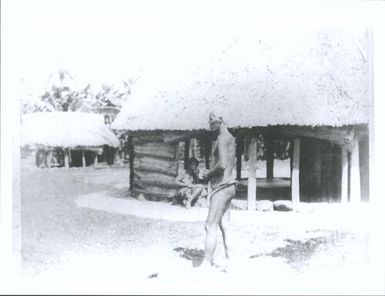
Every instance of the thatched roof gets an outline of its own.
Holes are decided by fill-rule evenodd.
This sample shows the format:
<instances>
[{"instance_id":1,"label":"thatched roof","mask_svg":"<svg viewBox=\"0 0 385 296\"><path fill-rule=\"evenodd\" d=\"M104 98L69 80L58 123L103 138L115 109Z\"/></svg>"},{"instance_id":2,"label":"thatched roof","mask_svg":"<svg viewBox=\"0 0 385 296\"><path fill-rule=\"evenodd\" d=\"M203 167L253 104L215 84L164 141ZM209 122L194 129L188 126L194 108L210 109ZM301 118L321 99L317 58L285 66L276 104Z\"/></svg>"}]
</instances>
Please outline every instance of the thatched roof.
<instances>
[{"instance_id":1,"label":"thatched roof","mask_svg":"<svg viewBox=\"0 0 385 296\"><path fill-rule=\"evenodd\" d=\"M131 97L113 123L112 128L127 130L192 130L208 128L208 114L212 111L224 117L230 127L246 127L276 125L338 126L368 123L370 100L369 96L368 43L368 34L366 30L350 30L314 31L267 32L239 35L234 38L224 39L223 43L218 45L218 53L210 61L206 60L198 67L191 67L184 73L171 73L174 77L170 79L159 77L158 81L142 81L132 93ZM194 52L186 53L186 59Z\"/></svg>"},{"instance_id":2,"label":"thatched roof","mask_svg":"<svg viewBox=\"0 0 385 296\"><path fill-rule=\"evenodd\" d=\"M22 118L21 135L21 145L41 145L53 147L93 147L97 146L108 145L116 147L119 146L119 140L115 135L104 123L104 119L103 115L90 113L74 112L41 112L24 115Z\"/></svg>"}]
</instances>

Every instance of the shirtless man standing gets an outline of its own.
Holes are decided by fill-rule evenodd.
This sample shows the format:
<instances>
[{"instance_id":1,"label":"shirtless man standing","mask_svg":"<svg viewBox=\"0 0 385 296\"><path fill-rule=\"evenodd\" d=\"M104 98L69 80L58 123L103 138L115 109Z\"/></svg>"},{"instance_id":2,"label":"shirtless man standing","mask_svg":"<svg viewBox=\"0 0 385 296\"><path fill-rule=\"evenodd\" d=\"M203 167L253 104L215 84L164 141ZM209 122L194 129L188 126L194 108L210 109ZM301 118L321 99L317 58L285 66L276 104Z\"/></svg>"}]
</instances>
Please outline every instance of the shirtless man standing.
<instances>
[{"instance_id":1,"label":"shirtless man standing","mask_svg":"<svg viewBox=\"0 0 385 296\"><path fill-rule=\"evenodd\" d=\"M218 227L222 234L226 257L229 259L230 253L228 231L228 226L230 215L230 207L232 198L235 196L237 183L233 175L233 169L235 165L236 152L235 140L228 130L222 119L210 114L210 129L219 133L212 154L212 168L203 176L210 181L212 191L209 195L210 200L209 211L205 226L206 231L205 254L201 267L213 265L213 256L216 246Z\"/></svg>"}]
</instances>

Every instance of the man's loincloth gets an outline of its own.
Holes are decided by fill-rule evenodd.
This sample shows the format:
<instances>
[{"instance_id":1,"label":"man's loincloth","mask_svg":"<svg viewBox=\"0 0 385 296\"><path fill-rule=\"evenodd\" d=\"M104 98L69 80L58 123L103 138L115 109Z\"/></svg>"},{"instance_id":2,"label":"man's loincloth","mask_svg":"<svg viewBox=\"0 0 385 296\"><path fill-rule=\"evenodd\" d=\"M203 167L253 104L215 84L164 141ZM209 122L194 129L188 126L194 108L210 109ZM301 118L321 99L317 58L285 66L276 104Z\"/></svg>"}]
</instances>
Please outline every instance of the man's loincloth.
<instances>
[{"instance_id":1,"label":"man's loincloth","mask_svg":"<svg viewBox=\"0 0 385 296\"><path fill-rule=\"evenodd\" d=\"M235 186L235 190L236 190L238 183L238 181L229 181L231 182L220 183L213 186L212 185L212 189L208 196L208 200L209 200L217 193L221 191L226 188L228 188L232 186Z\"/></svg>"}]
</instances>

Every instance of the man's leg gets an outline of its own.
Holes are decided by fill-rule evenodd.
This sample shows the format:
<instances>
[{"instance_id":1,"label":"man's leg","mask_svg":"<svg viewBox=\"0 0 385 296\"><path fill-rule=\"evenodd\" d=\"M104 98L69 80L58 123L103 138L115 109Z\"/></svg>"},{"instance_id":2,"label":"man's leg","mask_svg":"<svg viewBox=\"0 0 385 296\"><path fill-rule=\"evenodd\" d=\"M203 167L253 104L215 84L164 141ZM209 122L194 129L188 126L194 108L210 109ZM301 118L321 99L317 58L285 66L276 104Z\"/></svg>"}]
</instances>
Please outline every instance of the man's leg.
<instances>
[{"instance_id":1,"label":"man's leg","mask_svg":"<svg viewBox=\"0 0 385 296\"><path fill-rule=\"evenodd\" d=\"M225 253L227 259L230 259L230 249L231 251L229 244L230 239L229 238L229 231L228 231L230 219L230 207L229 205L221 220L219 226L222 234Z\"/></svg>"},{"instance_id":2,"label":"man's leg","mask_svg":"<svg viewBox=\"0 0 385 296\"><path fill-rule=\"evenodd\" d=\"M232 198L230 194L229 196L228 187L217 192L211 199L208 217L205 224L206 232L205 254L204 259L202 264L206 265L207 264L212 264L213 255L216 247L217 237L217 233L219 225L223 215L227 209L228 205L228 200Z\"/></svg>"},{"instance_id":3,"label":"man's leg","mask_svg":"<svg viewBox=\"0 0 385 296\"><path fill-rule=\"evenodd\" d=\"M219 226L222 234L225 251L226 257L228 260L230 257L230 253L231 249L229 243L230 239L229 238L229 233L230 215L231 201L235 194L235 187L232 187L228 189L227 193L229 197L227 200L225 211L220 221Z\"/></svg>"}]
</instances>

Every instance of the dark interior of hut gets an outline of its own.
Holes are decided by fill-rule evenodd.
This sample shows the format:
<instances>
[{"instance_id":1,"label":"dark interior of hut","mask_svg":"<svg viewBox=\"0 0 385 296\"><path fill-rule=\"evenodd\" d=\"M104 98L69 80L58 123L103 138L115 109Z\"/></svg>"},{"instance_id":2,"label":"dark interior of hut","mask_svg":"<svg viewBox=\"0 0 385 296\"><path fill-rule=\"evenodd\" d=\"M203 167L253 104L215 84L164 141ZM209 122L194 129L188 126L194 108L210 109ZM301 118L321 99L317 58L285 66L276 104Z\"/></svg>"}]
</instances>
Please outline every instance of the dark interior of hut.
<instances>
[{"instance_id":1,"label":"dark interior of hut","mask_svg":"<svg viewBox=\"0 0 385 296\"><path fill-rule=\"evenodd\" d=\"M83 150L71 150L71 161L70 166L73 167L81 167L83 166L82 159L82 153L85 153L84 154L85 162L85 166L88 166L94 164L95 154L95 152L87 150L84 150L84 152L81 151ZM101 159L103 156L102 154Z\"/></svg>"},{"instance_id":2,"label":"dark interior of hut","mask_svg":"<svg viewBox=\"0 0 385 296\"><path fill-rule=\"evenodd\" d=\"M114 150L110 146L104 145L103 147L89 148L84 149L78 148L80 149L74 149L70 151L70 167L76 167L89 166L94 165L100 163L106 163L110 165L114 163ZM84 164L83 161L83 155L84 157Z\"/></svg>"},{"instance_id":3,"label":"dark interior of hut","mask_svg":"<svg viewBox=\"0 0 385 296\"><path fill-rule=\"evenodd\" d=\"M78 147L69 150L68 156L69 160L69 167L85 167L101 163L113 164L114 160L115 151L110 147L106 147L84 148ZM41 147L36 149L35 158L35 163L37 167L65 167L65 149L58 147ZM24 158L33 153L35 149L29 148L25 148L21 150L22 152L22 157Z\"/></svg>"}]
</instances>

